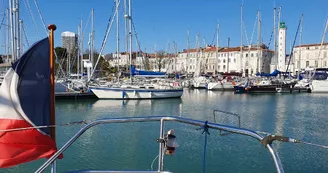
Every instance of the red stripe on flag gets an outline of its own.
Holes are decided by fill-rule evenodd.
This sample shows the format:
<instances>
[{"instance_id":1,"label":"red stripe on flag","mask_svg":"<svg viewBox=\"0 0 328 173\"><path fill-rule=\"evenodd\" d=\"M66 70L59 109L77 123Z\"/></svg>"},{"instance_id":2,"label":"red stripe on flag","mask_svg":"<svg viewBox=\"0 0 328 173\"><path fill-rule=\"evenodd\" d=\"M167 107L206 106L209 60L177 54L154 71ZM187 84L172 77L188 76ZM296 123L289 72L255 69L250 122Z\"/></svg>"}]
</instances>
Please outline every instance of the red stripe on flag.
<instances>
[{"instance_id":1,"label":"red stripe on flag","mask_svg":"<svg viewBox=\"0 0 328 173\"><path fill-rule=\"evenodd\" d=\"M56 147L56 143L48 136L41 133L36 129L29 129L31 130L26 130L6 132L0 132L0 168L4 168L14 166L19 164L36 160L41 158L50 157L57 151ZM24 120L6 119L0 119L0 130L13 129L17 128L32 127L29 123Z\"/></svg>"}]
</instances>

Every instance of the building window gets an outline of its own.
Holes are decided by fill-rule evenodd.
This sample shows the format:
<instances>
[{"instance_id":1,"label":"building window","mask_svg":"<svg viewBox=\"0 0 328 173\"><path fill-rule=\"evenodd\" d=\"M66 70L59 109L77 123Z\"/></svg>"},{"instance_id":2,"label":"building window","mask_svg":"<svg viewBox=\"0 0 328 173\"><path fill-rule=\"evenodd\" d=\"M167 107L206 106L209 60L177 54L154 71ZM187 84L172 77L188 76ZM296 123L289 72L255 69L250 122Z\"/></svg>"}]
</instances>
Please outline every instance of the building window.
<instances>
[{"instance_id":1,"label":"building window","mask_svg":"<svg viewBox=\"0 0 328 173\"><path fill-rule=\"evenodd\" d=\"M221 60L219 58L218 63L221 63Z\"/></svg>"},{"instance_id":2,"label":"building window","mask_svg":"<svg viewBox=\"0 0 328 173\"><path fill-rule=\"evenodd\" d=\"M224 58L223 61L224 64L226 62Z\"/></svg>"},{"instance_id":3,"label":"building window","mask_svg":"<svg viewBox=\"0 0 328 173\"><path fill-rule=\"evenodd\" d=\"M218 72L220 69L220 65L218 65Z\"/></svg>"},{"instance_id":4,"label":"building window","mask_svg":"<svg viewBox=\"0 0 328 173\"><path fill-rule=\"evenodd\" d=\"M236 63L236 58L234 58L234 63Z\"/></svg>"},{"instance_id":5,"label":"building window","mask_svg":"<svg viewBox=\"0 0 328 173\"><path fill-rule=\"evenodd\" d=\"M248 57L248 54L246 52L246 57Z\"/></svg>"},{"instance_id":6,"label":"building window","mask_svg":"<svg viewBox=\"0 0 328 173\"><path fill-rule=\"evenodd\" d=\"M214 65L212 65L212 69L214 69Z\"/></svg>"},{"instance_id":7,"label":"building window","mask_svg":"<svg viewBox=\"0 0 328 173\"><path fill-rule=\"evenodd\" d=\"M251 53L251 57L253 57L253 53Z\"/></svg>"},{"instance_id":8,"label":"building window","mask_svg":"<svg viewBox=\"0 0 328 173\"><path fill-rule=\"evenodd\" d=\"M306 61L306 67L309 67L309 61Z\"/></svg>"},{"instance_id":9,"label":"building window","mask_svg":"<svg viewBox=\"0 0 328 173\"><path fill-rule=\"evenodd\" d=\"M228 58L228 62L230 63L231 62L231 58Z\"/></svg>"},{"instance_id":10,"label":"building window","mask_svg":"<svg viewBox=\"0 0 328 173\"><path fill-rule=\"evenodd\" d=\"M327 62L325 60L324 62L324 67L328 66L327 65Z\"/></svg>"},{"instance_id":11,"label":"building window","mask_svg":"<svg viewBox=\"0 0 328 173\"><path fill-rule=\"evenodd\" d=\"M225 70L226 66L224 64L223 66L223 70Z\"/></svg>"},{"instance_id":12,"label":"building window","mask_svg":"<svg viewBox=\"0 0 328 173\"><path fill-rule=\"evenodd\" d=\"M318 63L315 59L315 67L318 67Z\"/></svg>"}]
</instances>

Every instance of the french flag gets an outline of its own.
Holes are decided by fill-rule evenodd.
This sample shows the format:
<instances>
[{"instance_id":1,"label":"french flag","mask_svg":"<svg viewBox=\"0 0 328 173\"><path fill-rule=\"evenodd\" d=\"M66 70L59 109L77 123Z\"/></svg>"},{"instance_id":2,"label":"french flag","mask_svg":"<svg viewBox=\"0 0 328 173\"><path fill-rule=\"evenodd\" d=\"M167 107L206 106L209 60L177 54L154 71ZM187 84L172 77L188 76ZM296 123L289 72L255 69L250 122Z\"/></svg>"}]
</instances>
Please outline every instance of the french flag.
<instances>
[{"instance_id":1,"label":"french flag","mask_svg":"<svg viewBox=\"0 0 328 173\"><path fill-rule=\"evenodd\" d=\"M50 126L50 45L48 37L36 43L20 58L15 62L5 75L3 82L0 88L0 168L5 168L42 158L49 157L56 152L56 142L49 136L50 128L36 128L39 126Z\"/></svg>"}]
</instances>

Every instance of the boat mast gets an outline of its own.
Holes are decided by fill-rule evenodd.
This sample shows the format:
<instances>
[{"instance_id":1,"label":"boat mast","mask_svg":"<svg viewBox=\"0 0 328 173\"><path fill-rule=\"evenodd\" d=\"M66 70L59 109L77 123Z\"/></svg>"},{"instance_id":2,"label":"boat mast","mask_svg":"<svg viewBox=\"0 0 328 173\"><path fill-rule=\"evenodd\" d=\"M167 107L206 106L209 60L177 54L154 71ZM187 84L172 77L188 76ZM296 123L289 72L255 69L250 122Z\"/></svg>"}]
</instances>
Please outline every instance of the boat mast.
<instances>
[{"instance_id":1,"label":"boat mast","mask_svg":"<svg viewBox=\"0 0 328 173\"><path fill-rule=\"evenodd\" d=\"M261 72L260 63L261 65L260 60L264 61L263 60L261 54L261 15L259 9L258 11L258 49L257 64L257 69L256 71L260 73L261 73Z\"/></svg>"},{"instance_id":2,"label":"boat mast","mask_svg":"<svg viewBox=\"0 0 328 173\"><path fill-rule=\"evenodd\" d=\"M80 48L81 40L80 42L81 30L81 26L79 23L78 28L78 38L77 53L77 69L76 74L77 72L77 77L79 80L80 65L80 52L81 52Z\"/></svg>"},{"instance_id":3,"label":"boat mast","mask_svg":"<svg viewBox=\"0 0 328 173\"><path fill-rule=\"evenodd\" d=\"M218 73L218 57L219 43L219 32L220 26L218 22L217 26L216 41L216 55L215 53L216 60L215 75Z\"/></svg>"},{"instance_id":4,"label":"boat mast","mask_svg":"<svg viewBox=\"0 0 328 173\"><path fill-rule=\"evenodd\" d=\"M16 50L16 58L17 60L20 56L20 51L21 47L19 46L21 46L20 41L21 40L20 35L20 27L19 12L20 8L19 10L19 4L20 6L19 0L15 0L14 4L15 16L15 24L16 22L15 26L16 40L16 47L17 45L15 52Z\"/></svg>"},{"instance_id":5,"label":"boat mast","mask_svg":"<svg viewBox=\"0 0 328 173\"><path fill-rule=\"evenodd\" d=\"M19 20L18 33L18 47L17 52L18 50L17 56L18 58L21 57L23 50L23 40L22 42L23 34L23 20Z\"/></svg>"},{"instance_id":6,"label":"boat mast","mask_svg":"<svg viewBox=\"0 0 328 173\"><path fill-rule=\"evenodd\" d=\"M202 66L200 73L201 71L200 75L201 74L205 73L206 69L206 64L207 66L206 61L207 60L206 53L206 47L207 47L206 43L206 39L204 36L203 41L204 47L202 53L201 64L201 68Z\"/></svg>"},{"instance_id":7,"label":"boat mast","mask_svg":"<svg viewBox=\"0 0 328 173\"><path fill-rule=\"evenodd\" d=\"M9 0L10 17L11 34L11 56L12 62L15 62L16 58L16 40L15 42L16 38L15 25L14 19L15 19L14 15L15 13L14 0Z\"/></svg>"},{"instance_id":8,"label":"boat mast","mask_svg":"<svg viewBox=\"0 0 328 173\"><path fill-rule=\"evenodd\" d=\"M120 69L119 64L119 39L120 41L119 34L119 14L117 11L116 17L116 37L117 45L116 54L117 68L118 73ZM119 6L118 0L115 0L117 10L118 10Z\"/></svg>"},{"instance_id":9,"label":"boat mast","mask_svg":"<svg viewBox=\"0 0 328 173\"><path fill-rule=\"evenodd\" d=\"M176 68L177 63L178 49L177 44L175 41L174 43L175 57L174 63L175 61L174 65L174 69L175 75L177 73L177 69Z\"/></svg>"},{"instance_id":10,"label":"boat mast","mask_svg":"<svg viewBox=\"0 0 328 173\"><path fill-rule=\"evenodd\" d=\"M81 16L80 27L81 25L80 31L80 35L79 40L80 38L80 45L81 43L80 48L81 46L80 51L81 62L80 60L81 64L81 69L80 67L81 72L80 73L82 77L83 75L84 70L83 67L84 63L83 58L83 50L84 52L83 48L84 49L83 45L84 47L83 41L84 43L84 38L83 31L84 27L83 29L83 19Z\"/></svg>"},{"instance_id":11,"label":"boat mast","mask_svg":"<svg viewBox=\"0 0 328 173\"><path fill-rule=\"evenodd\" d=\"M242 75L244 77L246 76L245 71L246 73L244 60L243 53L243 3L242 1L241 8L241 17L240 21L241 19L240 24L241 39L240 52L240 59L241 63Z\"/></svg>"},{"instance_id":12,"label":"boat mast","mask_svg":"<svg viewBox=\"0 0 328 173\"><path fill-rule=\"evenodd\" d=\"M303 23L303 14L301 17L300 32L300 45L299 50L298 65L298 79L300 78L301 70L301 59L302 45L302 37Z\"/></svg>"},{"instance_id":13,"label":"boat mast","mask_svg":"<svg viewBox=\"0 0 328 173\"><path fill-rule=\"evenodd\" d=\"M187 74L190 72L189 65L190 49L190 30L188 27L187 36L187 53L186 64L186 68Z\"/></svg>"},{"instance_id":14,"label":"boat mast","mask_svg":"<svg viewBox=\"0 0 328 173\"><path fill-rule=\"evenodd\" d=\"M128 32L128 13L127 9L128 11L127 6L128 6L127 4L127 0L124 0L124 14L125 22L124 20L125 24L125 53L127 54L129 49L129 45ZM126 70L128 70L129 69L128 64L127 62L126 66Z\"/></svg>"},{"instance_id":15,"label":"boat mast","mask_svg":"<svg viewBox=\"0 0 328 173\"><path fill-rule=\"evenodd\" d=\"M273 30L274 28L274 50L273 61L274 69L277 69L277 62L276 57L277 47L277 43L276 38L277 40L277 35L276 31L277 33L276 20L276 7L274 4L274 19L273 17L274 22L273 20L274 25Z\"/></svg>"},{"instance_id":16,"label":"boat mast","mask_svg":"<svg viewBox=\"0 0 328 173\"><path fill-rule=\"evenodd\" d=\"M10 24L9 22L10 20L10 13L8 8L6 8L6 55L7 63L9 63L9 43L10 45L9 41L10 27L9 28Z\"/></svg>"},{"instance_id":17,"label":"boat mast","mask_svg":"<svg viewBox=\"0 0 328 173\"><path fill-rule=\"evenodd\" d=\"M227 71L229 74L229 65L230 57L230 53L228 50L227 62ZM230 44L230 37L228 37L228 48L229 50Z\"/></svg>"},{"instance_id":18,"label":"boat mast","mask_svg":"<svg viewBox=\"0 0 328 173\"><path fill-rule=\"evenodd\" d=\"M198 77L199 75L198 76L199 62L199 49L200 51L199 46L199 33L197 33L196 38L196 47L197 51L196 54L196 68L194 72L194 77ZM197 72L196 70L197 68Z\"/></svg>"},{"instance_id":19,"label":"boat mast","mask_svg":"<svg viewBox=\"0 0 328 173\"><path fill-rule=\"evenodd\" d=\"M132 69L131 71L132 63L132 38L133 40L132 35L132 11L131 4L131 0L128 0L129 10L129 18L128 16L129 20L129 37L130 43L129 47L130 51L129 49L130 59L130 78L132 84Z\"/></svg>"},{"instance_id":20,"label":"boat mast","mask_svg":"<svg viewBox=\"0 0 328 173\"><path fill-rule=\"evenodd\" d=\"M91 14L91 26L92 24L91 28L92 26L91 31L91 41L90 48L91 58L92 70L94 67L94 33L95 35L94 26L94 9L92 9Z\"/></svg>"}]
</instances>

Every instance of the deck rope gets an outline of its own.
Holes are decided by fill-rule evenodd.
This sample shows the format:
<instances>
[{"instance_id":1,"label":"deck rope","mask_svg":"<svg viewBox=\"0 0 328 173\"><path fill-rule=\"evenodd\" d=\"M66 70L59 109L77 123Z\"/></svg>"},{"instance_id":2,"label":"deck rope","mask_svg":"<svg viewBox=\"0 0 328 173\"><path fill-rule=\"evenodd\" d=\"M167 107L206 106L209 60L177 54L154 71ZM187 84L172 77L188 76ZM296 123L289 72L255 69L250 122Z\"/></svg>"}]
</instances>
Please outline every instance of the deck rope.
<instances>
[{"instance_id":1,"label":"deck rope","mask_svg":"<svg viewBox=\"0 0 328 173\"><path fill-rule=\"evenodd\" d=\"M206 158L207 142L207 135L210 135L208 128L208 121L204 122L206 123L200 128L196 130L200 130L203 129L202 135L203 134L205 133L204 141L204 145L203 158L203 173L207 172L206 171Z\"/></svg>"}]
</instances>

